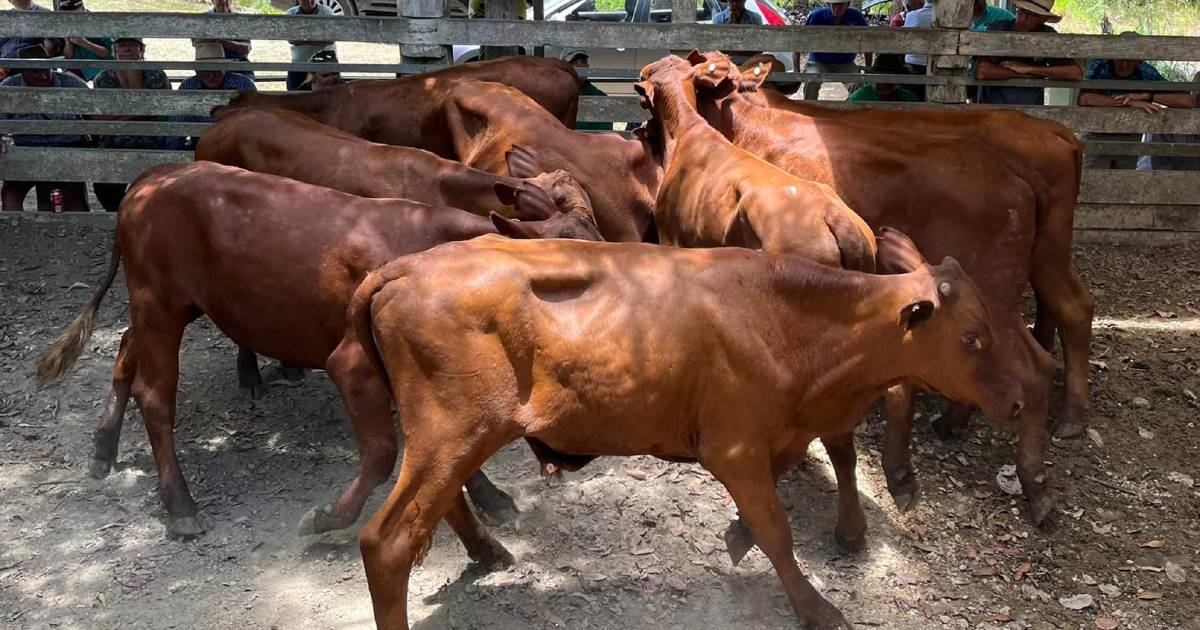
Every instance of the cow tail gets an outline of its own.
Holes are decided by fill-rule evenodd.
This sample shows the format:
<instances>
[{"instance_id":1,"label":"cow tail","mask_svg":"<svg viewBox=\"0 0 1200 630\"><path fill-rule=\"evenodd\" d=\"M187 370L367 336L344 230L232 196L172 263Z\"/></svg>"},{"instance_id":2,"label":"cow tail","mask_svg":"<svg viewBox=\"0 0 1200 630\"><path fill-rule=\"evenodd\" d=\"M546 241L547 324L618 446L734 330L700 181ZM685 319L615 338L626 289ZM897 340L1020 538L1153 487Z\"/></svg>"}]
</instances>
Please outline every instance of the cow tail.
<instances>
[{"instance_id":1,"label":"cow tail","mask_svg":"<svg viewBox=\"0 0 1200 630\"><path fill-rule=\"evenodd\" d=\"M52 344L48 350L39 358L36 370L36 380L39 385L44 385L60 378L75 364L93 333L97 311L106 293L110 288L118 270L121 258L120 243L115 231L108 272L106 278L94 294L86 307Z\"/></svg>"},{"instance_id":2,"label":"cow tail","mask_svg":"<svg viewBox=\"0 0 1200 630\"><path fill-rule=\"evenodd\" d=\"M374 297L392 279L385 276L384 269L378 269L368 274L355 291L349 304L347 316L349 328L378 374L387 386L390 396L392 392L391 383L374 337L371 308Z\"/></svg>"}]
</instances>

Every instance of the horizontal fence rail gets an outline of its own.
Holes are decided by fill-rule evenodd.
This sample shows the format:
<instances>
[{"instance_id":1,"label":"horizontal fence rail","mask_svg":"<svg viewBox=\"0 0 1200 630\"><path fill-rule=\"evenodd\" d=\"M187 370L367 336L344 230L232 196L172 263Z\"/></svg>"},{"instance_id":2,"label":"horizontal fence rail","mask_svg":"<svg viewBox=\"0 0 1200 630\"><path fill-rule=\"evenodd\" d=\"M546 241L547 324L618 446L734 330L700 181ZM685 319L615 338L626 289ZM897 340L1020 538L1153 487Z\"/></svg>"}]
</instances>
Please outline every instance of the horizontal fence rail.
<instances>
[{"instance_id":1,"label":"horizontal fence rail","mask_svg":"<svg viewBox=\"0 0 1200 630\"><path fill-rule=\"evenodd\" d=\"M0 93L0 111L11 113L71 114L75 113L139 115L206 115L213 107L227 103L237 92L218 90L197 90L193 91L43 88L4 88ZM1069 106L989 106L1021 111L1039 117L1057 121L1079 131L1130 133L1200 133L1200 110L1175 109L1153 114L1128 108L1088 108ZM582 96L580 100L579 120L609 122L640 122L650 118L635 96ZM950 105L915 103L872 103L821 101L820 105L833 108L869 106L888 109L939 108L978 110L980 105Z\"/></svg>"}]
</instances>

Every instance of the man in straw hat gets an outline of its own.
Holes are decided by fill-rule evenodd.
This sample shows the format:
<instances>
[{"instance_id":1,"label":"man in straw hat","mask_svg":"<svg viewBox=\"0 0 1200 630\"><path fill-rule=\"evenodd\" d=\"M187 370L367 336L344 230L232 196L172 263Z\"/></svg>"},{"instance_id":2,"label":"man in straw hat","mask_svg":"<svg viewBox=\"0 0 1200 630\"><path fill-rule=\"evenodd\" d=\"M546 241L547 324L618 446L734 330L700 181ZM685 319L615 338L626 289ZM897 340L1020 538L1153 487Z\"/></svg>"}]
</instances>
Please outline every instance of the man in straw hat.
<instances>
[{"instance_id":1,"label":"man in straw hat","mask_svg":"<svg viewBox=\"0 0 1200 630\"><path fill-rule=\"evenodd\" d=\"M1039 78L1068 81L1082 80L1082 69L1078 63L1070 59L1052 58L1028 58L992 57L978 59L975 68L975 78L986 80L997 80ZM1062 17L1052 12L1054 0L1014 0L1013 5L1016 11L1016 19L992 23L988 28L988 32L1058 32L1047 24L1059 21ZM1044 87L1022 87L980 86L976 101L982 103L1032 105L1044 105Z\"/></svg>"},{"instance_id":2,"label":"man in straw hat","mask_svg":"<svg viewBox=\"0 0 1200 630\"><path fill-rule=\"evenodd\" d=\"M179 91L198 90L223 90L256 91L254 81L243 74L218 70L197 70L194 76L187 78L180 84ZM225 52L221 45L213 42L206 42L195 45L195 61L226 61ZM177 137L168 139L167 148L178 150L194 150L194 138ZM172 116L168 121L175 122L214 122L210 116L193 116Z\"/></svg>"}]
</instances>

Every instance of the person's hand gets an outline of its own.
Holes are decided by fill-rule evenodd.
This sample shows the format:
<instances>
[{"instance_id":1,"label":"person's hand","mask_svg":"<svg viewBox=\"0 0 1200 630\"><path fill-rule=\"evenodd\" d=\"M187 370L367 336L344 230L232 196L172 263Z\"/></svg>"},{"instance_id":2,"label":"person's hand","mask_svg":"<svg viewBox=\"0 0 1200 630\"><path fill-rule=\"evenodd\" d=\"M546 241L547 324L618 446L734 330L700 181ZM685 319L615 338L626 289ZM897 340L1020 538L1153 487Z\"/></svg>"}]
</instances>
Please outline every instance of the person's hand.
<instances>
[{"instance_id":1,"label":"person's hand","mask_svg":"<svg viewBox=\"0 0 1200 630\"><path fill-rule=\"evenodd\" d=\"M68 37L68 41L74 44L82 46L87 42L86 38L81 36L77 36L73 37Z\"/></svg>"},{"instance_id":2,"label":"person's hand","mask_svg":"<svg viewBox=\"0 0 1200 630\"><path fill-rule=\"evenodd\" d=\"M1011 60L1009 61L1004 61L999 64L1000 66L1020 75L1025 75L1031 73L1034 68L1028 64Z\"/></svg>"},{"instance_id":3,"label":"person's hand","mask_svg":"<svg viewBox=\"0 0 1200 630\"><path fill-rule=\"evenodd\" d=\"M1126 104L1126 106L1144 111L1148 113L1159 114L1168 109L1164 105L1152 102L1137 100L1129 100Z\"/></svg>"},{"instance_id":4,"label":"person's hand","mask_svg":"<svg viewBox=\"0 0 1200 630\"><path fill-rule=\"evenodd\" d=\"M1131 101L1139 101L1148 102L1152 100L1151 94L1147 93L1134 93L1130 94L1123 94L1116 97L1122 104L1128 106Z\"/></svg>"}]
</instances>

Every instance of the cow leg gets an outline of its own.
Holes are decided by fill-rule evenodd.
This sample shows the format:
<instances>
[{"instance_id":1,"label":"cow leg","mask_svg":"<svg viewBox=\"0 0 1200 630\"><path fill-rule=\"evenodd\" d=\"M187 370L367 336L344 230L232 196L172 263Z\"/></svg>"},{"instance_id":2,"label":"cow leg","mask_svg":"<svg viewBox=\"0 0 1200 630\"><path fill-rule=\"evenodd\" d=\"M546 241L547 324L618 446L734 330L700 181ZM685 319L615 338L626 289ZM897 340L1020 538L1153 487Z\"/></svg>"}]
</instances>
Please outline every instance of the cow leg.
<instances>
[{"instance_id":1,"label":"cow leg","mask_svg":"<svg viewBox=\"0 0 1200 630\"><path fill-rule=\"evenodd\" d=\"M883 463L888 489L898 510L902 513L908 512L918 504L921 496L920 486L911 463L911 432L914 412L915 388L905 385L891 387L885 394L884 403L886 426Z\"/></svg>"},{"instance_id":2,"label":"cow leg","mask_svg":"<svg viewBox=\"0 0 1200 630\"><path fill-rule=\"evenodd\" d=\"M94 450L89 472L94 479L105 478L115 464L124 416L137 366L136 358L133 346L133 329L129 328L122 336L114 366L111 388L107 401L104 414L94 433Z\"/></svg>"},{"instance_id":3,"label":"cow leg","mask_svg":"<svg viewBox=\"0 0 1200 630\"><path fill-rule=\"evenodd\" d=\"M197 517L197 509L178 464L174 441L174 430L178 375L178 356L183 330L189 320L185 316L177 317L162 313L162 317L135 315L131 328L137 331L134 341L137 360L131 391L143 415L157 467L159 496L168 514L167 535L172 538L195 538L204 532Z\"/></svg>"},{"instance_id":4,"label":"cow leg","mask_svg":"<svg viewBox=\"0 0 1200 630\"><path fill-rule=\"evenodd\" d=\"M836 476L839 495L838 521L834 531L835 544L842 550L849 553L860 552L865 546L866 519L860 501L856 476L857 458L852 431L839 435L821 437Z\"/></svg>"},{"instance_id":5,"label":"cow leg","mask_svg":"<svg viewBox=\"0 0 1200 630\"><path fill-rule=\"evenodd\" d=\"M326 361L326 370L340 393L354 431L360 457L359 474L330 507L314 507L302 517L298 529L301 535L317 534L351 526L356 522L373 490L389 478L394 468L398 452L394 421L391 411L391 398L386 384L378 374L362 348L356 341L343 340Z\"/></svg>"},{"instance_id":6,"label":"cow leg","mask_svg":"<svg viewBox=\"0 0 1200 630\"><path fill-rule=\"evenodd\" d=\"M475 429L488 423L472 423L448 414L406 409L405 427L406 441L399 479L388 498L360 532L360 545L377 626L381 630L407 630L407 595L409 578L414 564L420 564L429 548L438 521L445 516L472 557L492 568L512 560L502 545L487 535L482 525L470 515L461 489L466 480L503 443Z\"/></svg>"},{"instance_id":7,"label":"cow leg","mask_svg":"<svg viewBox=\"0 0 1200 630\"><path fill-rule=\"evenodd\" d=\"M848 629L852 628L838 609L822 597L812 586L801 571L793 554L793 540L787 515L776 491L769 461L769 449L745 448L710 454L700 461L728 489L753 536L755 542L770 560L780 579L802 628L821 630Z\"/></svg>"},{"instance_id":8,"label":"cow leg","mask_svg":"<svg viewBox=\"0 0 1200 630\"><path fill-rule=\"evenodd\" d=\"M1054 499L1049 489L1044 461L1048 430L1046 420L1048 412L1049 382L1044 380L1040 388L1035 385L1026 387L1026 403L1019 421L1017 452L1017 473L1029 505L1031 521L1036 525L1041 526L1054 507Z\"/></svg>"},{"instance_id":9,"label":"cow leg","mask_svg":"<svg viewBox=\"0 0 1200 630\"><path fill-rule=\"evenodd\" d=\"M466 489L472 501L488 518L493 523L513 523L520 517L520 512L513 498L495 485L485 474L482 470L478 470L467 480Z\"/></svg>"},{"instance_id":10,"label":"cow leg","mask_svg":"<svg viewBox=\"0 0 1200 630\"><path fill-rule=\"evenodd\" d=\"M267 389L258 367L257 357L256 353L247 348L239 346L237 361L237 371L240 388L247 390L253 400L258 400L263 397Z\"/></svg>"},{"instance_id":11,"label":"cow leg","mask_svg":"<svg viewBox=\"0 0 1200 630\"><path fill-rule=\"evenodd\" d=\"M1044 297L1035 291L1036 310L1033 334L1038 343L1048 352L1053 352L1056 332L1054 322L1050 316L1050 308Z\"/></svg>"},{"instance_id":12,"label":"cow leg","mask_svg":"<svg viewBox=\"0 0 1200 630\"><path fill-rule=\"evenodd\" d=\"M1089 387L1088 380L1092 322L1095 310L1095 300L1071 263L1069 247L1063 247L1066 253L1066 260L1053 261L1056 265L1040 261L1035 266L1031 280L1037 294L1045 296L1045 303L1061 339L1066 386L1065 407L1054 432L1055 437L1064 438L1077 437L1083 433L1089 408Z\"/></svg>"},{"instance_id":13,"label":"cow leg","mask_svg":"<svg viewBox=\"0 0 1200 630\"><path fill-rule=\"evenodd\" d=\"M949 401L945 410L942 414L931 422L931 426L936 436L945 441L959 441L964 438L969 424L969 419L973 410L973 406L951 401Z\"/></svg>"}]
</instances>

